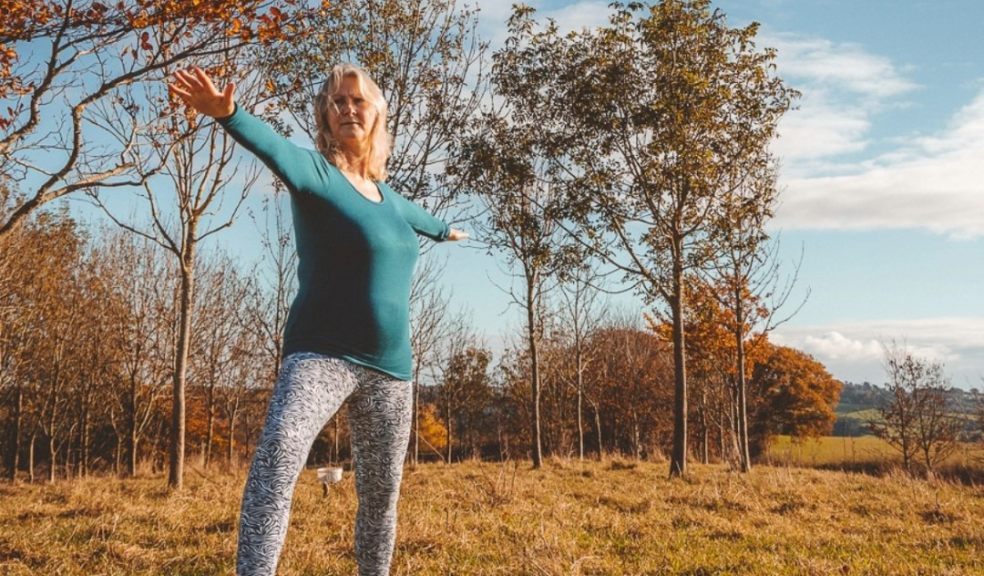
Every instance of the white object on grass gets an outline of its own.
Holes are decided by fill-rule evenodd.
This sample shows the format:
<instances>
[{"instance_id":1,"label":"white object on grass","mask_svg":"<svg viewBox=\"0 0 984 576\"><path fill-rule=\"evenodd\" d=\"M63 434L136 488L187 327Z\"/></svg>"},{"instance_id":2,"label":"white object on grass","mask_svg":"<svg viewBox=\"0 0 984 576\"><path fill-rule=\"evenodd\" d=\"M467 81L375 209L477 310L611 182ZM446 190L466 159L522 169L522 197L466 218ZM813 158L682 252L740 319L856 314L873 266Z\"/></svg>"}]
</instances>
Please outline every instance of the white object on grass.
<instances>
[{"instance_id":1,"label":"white object on grass","mask_svg":"<svg viewBox=\"0 0 984 576\"><path fill-rule=\"evenodd\" d=\"M317 478L323 487L323 495L327 497L329 485L342 481L343 472L343 468L339 467L325 467L317 469Z\"/></svg>"}]
</instances>

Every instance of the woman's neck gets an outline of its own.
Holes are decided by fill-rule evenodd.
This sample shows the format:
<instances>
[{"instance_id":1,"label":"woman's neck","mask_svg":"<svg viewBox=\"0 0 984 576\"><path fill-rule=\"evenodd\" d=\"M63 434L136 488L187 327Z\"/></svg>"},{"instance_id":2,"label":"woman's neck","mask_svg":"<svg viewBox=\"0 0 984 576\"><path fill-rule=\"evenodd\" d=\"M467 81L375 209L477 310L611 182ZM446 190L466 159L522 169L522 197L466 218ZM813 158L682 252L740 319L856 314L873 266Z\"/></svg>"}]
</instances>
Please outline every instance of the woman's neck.
<instances>
[{"instance_id":1,"label":"woman's neck","mask_svg":"<svg viewBox=\"0 0 984 576\"><path fill-rule=\"evenodd\" d=\"M347 172L369 180L369 149L368 145L356 145L355 147L349 146L344 147L339 150L342 157L343 165L338 167Z\"/></svg>"}]
</instances>

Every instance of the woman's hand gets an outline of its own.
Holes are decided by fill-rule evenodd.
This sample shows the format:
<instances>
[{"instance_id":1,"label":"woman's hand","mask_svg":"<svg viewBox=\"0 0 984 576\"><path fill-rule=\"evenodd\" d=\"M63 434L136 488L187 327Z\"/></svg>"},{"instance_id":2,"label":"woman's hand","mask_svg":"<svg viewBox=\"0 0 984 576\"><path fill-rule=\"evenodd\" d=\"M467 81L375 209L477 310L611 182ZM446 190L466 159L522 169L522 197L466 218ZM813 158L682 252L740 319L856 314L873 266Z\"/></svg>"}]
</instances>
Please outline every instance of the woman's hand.
<instances>
[{"instance_id":1,"label":"woman's hand","mask_svg":"<svg viewBox=\"0 0 984 576\"><path fill-rule=\"evenodd\" d=\"M186 105L203 114L215 118L222 118L232 115L235 110L234 93L236 84L229 82L221 92L217 90L211 79L203 70L196 66L189 71L179 70L174 73L175 82L168 84L168 89L182 100Z\"/></svg>"},{"instance_id":2,"label":"woman's hand","mask_svg":"<svg viewBox=\"0 0 984 576\"><path fill-rule=\"evenodd\" d=\"M468 233L457 229L452 228L449 234L447 239L450 241L454 241L463 240L469 238Z\"/></svg>"}]
</instances>

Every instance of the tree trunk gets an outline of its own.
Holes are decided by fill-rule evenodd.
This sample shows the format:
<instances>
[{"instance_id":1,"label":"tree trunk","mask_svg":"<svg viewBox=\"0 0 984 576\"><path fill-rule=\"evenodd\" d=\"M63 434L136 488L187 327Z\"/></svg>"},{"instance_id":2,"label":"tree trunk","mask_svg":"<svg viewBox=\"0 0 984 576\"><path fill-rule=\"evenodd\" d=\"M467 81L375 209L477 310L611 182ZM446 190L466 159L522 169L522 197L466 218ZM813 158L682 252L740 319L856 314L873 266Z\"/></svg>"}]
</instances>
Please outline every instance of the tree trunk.
<instances>
[{"instance_id":1,"label":"tree trunk","mask_svg":"<svg viewBox=\"0 0 984 576\"><path fill-rule=\"evenodd\" d=\"M28 471L29 482L34 484L35 478L35 449L37 432L35 430L30 437Z\"/></svg>"},{"instance_id":2,"label":"tree trunk","mask_svg":"<svg viewBox=\"0 0 984 576\"><path fill-rule=\"evenodd\" d=\"M725 430L724 416L722 413L717 420L716 424L718 435L718 439L719 457L723 460L727 461L725 437L726 439Z\"/></svg>"},{"instance_id":3,"label":"tree trunk","mask_svg":"<svg viewBox=\"0 0 984 576\"><path fill-rule=\"evenodd\" d=\"M600 414L600 408L596 403L593 407L594 409L595 419L594 417L597 436L598 458L599 462L603 457L602 431L601 421Z\"/></svg>"},{"instance_id":4,"label":"tree trunk","mask_svg":"<svg viewBox=\"0 0 984 576\"><path fill-rule=\"evenodd\" d=\"M48 438L50 462L49 468L48 481L49 485L55 483L57 456L57 447L55 430L56 412L54 403L53 401L51 413L49 417L49 431Z\"/></svg>"},{"instance_id":5,"label":"tree trunk","mask_svg":"<svg viewBox=\"0 0 984 576\"><path fill-rule=\"evenodd\" d=\"M207 408L206 406L207 417L206 438L205 438L203 466L206 470L209 467L210 461L211 448L214 436L215 407L214 406L214 384L208 388L207 397Z\"/></svg>"},{"instance_id":6,"label":"tree trunk","mask_svg":"<svg viewBox=\"0 0 984 576\"><path fill-rule=\"evenodd\" d=\"M84 477L88 475L88 468L89 446L90 441L89 436L89 407L87 399L83 407L81 419L80 443L79 466L79 477Z\"/></svg>"},{"instance_id":7,"label":"tree trunk","mask_svg":"<svg viewBox=\"0 0 984 576\"><path fill-rule=\"evenodd\" d=\"M452 409L450 400L448 400L446 404L446 460L447 464L452 464Z\"/></svg>"},{"instance_id":8,"label":"tree trunk","mask_svg":"<svg viewBox=\"0 0 984 576\"><path fill-rule=\"evenodd\" d=\"M181 275L179 305L179 333L175 355L175 369L173 377L172 418L170 445L170 462L168 484L172 489L181 489L183 485L183 477L185 450L185 395L186 373L191 334L192 299L194 279L194 243L189 240L195 237L195 227L193 223L188 226L185 245L181 259Z\"/></svg>"},{"instance_id":9,"label":"tree trunk","mask_svg":"<svg viewBox=\"0 0 984 576\"><path fill-rule=\"evenodd\" d=\"M227 464L231 471L233 462L236 424L239 406L239 398L237 397L234 406L230 411L229 418L229 439L227 453Z\"/></svg>"},{"instance_id":10,"label":"tree trunk","mask_svg":"<svg viewBox=\"0 0 984 576\"><path fill-rule=\"evenodd\" d=\"M577 384L577 419L579 446L579 460L584 460L584 438L583 415L583 360L580 341L576 343L575 357Z\"/></svg>"},{"instance_id":11,"label":"tree trunk","mask_svg":"<svg viewBox=\"0 0 984 576\"><path fill-rule=\"evenodd\" d=\"M249 404L247 403L246 409L244 413L244 428L243 458L244 463L249 461L249 445L251 432L251 428Z\"/></svg>"},{"instance_id":12,"label":"tree trunk","mask_svg":"<svg viewBox=\"0 0 984 576\"><path fill-rule=\"evenodd\" d=\"M8 479L12 482L16 481L17 472L20 462L21 432L23 420L23 388L19 383L15 386L14 393L14 414L12 428L10 434L11 438L10 453L8 460Z\"/></svg>"},{"instance_id":13,"label":"tree trunk","mask_svg":"<svg viewBox=\"0 0 984 576\"><path fill-rule=\"evenodd\" d=\"M749 472L751 468L747 414L745 361L744 316L741 304L741 297L740 288L736 288L734 296L736 304L736 329L735 334L737 353L737 364L738 386L737 392L739 451L740 470L744 473Z\"/></svg>"},{"instance_id":14,"label":"tree trunk","mask_svg":"<svg viewBox=\"0 0 984 576\"><path fill-rule=\"evenodd\" d=\"M126 431L127 477L134 477L136 473L137 455L137 446L138 442L137 433L137 402L138 386L135 373L130 376L130 386L127 400Z\"/></svg>"},{"instance_id":15,"label":"tree trunk","mask_svg":"<svg viewBox=\"0 0 984 576\"><path fill-rule=\"evenodd\" d=\"M532 387L531 410L531 453L534 468L540 468L542 464L542 447L540 402L541 394L537 337L537 327L534 297L534 285L536 281L535 276L533 280L527 282L527 331L531 362L531 383Z\"/></svg>"},{"instance_id":16,"label":"tree trunk","mask_svg":"<svg viewBox=\"0 0 984 576\"><path fill-rule=\"evenodd\" d=\"M114 475L120 475L122 468L122 455L124 447L123 437L119 430L114 427L114 432L116 440L113 468Z\"/></svg>"},{"instance_id":17,"label":"tree trunk","mask_svg":"<svg viewBox=\"0 0 984 576\"><path fill-rule=\"evenodd\" d=\"M671 301L671 308L673 324L672 330L675 385L674 424L670 470L670 477L681 477L686 475L687 430L687 389L685 359L685 338L683 316L685 301L682 280L682 266L677 257L673 270L673 291Z\"/></svg>"},{"instance_id":18,"label":"tree trunk","mask_svg":"<svg viewBox=\"0 0 984 576\"><path fill-rule=\"evenodd\" d=\"M707 402L706 397L707 395L706 384L702 392L700 411L701 439L701 451L702 463L706 465L709 464L709 432Z\"/></svg>"},{"instance_id":19,"label":"tree trunk","mask_svg":"<svg viewBox=\"0 0 984 576\"><path fill-rule=\"evenodd\" d=\"M414 369L413 392L413 422L412 435L413 433L412 446L410 452L410 459L412 464L415 465L418 463L419 455L419 440L420 426L419 403L419 361Z\"/></svg>"}]
</instances>

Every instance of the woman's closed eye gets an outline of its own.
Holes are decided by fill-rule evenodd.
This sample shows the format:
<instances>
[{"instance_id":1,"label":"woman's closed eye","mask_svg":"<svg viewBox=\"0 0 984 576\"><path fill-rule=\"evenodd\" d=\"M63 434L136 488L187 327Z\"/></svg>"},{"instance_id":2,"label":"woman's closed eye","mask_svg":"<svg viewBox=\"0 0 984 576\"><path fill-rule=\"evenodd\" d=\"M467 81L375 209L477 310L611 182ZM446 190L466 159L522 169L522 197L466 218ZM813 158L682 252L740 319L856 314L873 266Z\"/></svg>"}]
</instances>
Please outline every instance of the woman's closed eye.
<instances>
[{"instance_id":1,"label":"woman's closed eye","mask_svg":"<svg viewBox=\"0 0 984 576\"><path fill-rule=\"evenodd\" d=\"M348 99L344 97L338 97L333 100L334 105L338 108L342 108L347 105L356 108L364 108L367 102L364 98L356 98Z\"/></svg>"}]
</instances>

